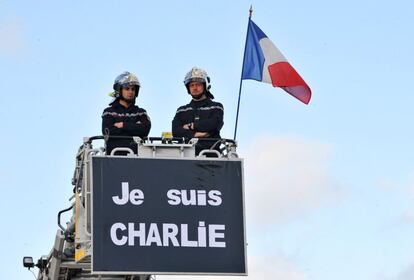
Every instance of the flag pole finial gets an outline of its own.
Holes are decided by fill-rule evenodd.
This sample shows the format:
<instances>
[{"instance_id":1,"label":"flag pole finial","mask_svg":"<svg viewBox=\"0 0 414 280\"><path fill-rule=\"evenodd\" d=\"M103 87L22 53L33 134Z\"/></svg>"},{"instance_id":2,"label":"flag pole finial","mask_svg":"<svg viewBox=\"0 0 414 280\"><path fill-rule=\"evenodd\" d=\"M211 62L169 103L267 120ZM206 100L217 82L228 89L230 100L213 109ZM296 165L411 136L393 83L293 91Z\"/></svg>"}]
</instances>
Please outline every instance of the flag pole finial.
<instances>
[{"instance_id":1,"label":"flag pole finial","mask_svg":"<svg viewBox=\"0 0 414 280\"><path fill-rule=\"evenodd\" d=\"M249 18L251 18L253 11L252 5L251 4L249 11Z\"/></svg>"}]
</instances>

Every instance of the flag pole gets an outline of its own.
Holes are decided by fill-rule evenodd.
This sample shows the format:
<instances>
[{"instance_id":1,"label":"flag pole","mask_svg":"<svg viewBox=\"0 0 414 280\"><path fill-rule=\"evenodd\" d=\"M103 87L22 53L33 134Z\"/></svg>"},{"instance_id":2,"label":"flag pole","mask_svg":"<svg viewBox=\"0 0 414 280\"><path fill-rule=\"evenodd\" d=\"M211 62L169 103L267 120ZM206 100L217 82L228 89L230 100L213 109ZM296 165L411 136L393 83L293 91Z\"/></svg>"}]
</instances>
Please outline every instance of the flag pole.
<instances>
[{"instance_id":1,"label":"flag pole","mask_svg":"<svg viewBox=\"0 0 414 280\"><path fill-rule=\"evenodd\" d=\"M241 95L242 85L242 81L244 62L245 54L247 43L247 39L250 23L249 25L248 23L248 28L246 34L246 38L244 51L243 56L243 61L241 74L239 90L238 101L236 117L234 135L234 141L236 141L237 129L239 112ZM251 5L250 7L249 12L249 24L250 22L253 10Z\"/></svg>"}]
</instances>

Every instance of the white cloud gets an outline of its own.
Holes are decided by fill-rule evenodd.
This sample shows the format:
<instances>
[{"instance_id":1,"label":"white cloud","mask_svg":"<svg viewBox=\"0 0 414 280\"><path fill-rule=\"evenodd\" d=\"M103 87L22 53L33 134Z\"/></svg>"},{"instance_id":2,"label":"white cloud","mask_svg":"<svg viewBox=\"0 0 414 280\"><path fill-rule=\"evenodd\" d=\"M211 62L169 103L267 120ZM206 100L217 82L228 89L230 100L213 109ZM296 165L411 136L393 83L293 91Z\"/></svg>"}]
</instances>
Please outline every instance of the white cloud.
<instances>
[{"instance_id":1,"label":"white cloud","mask_svg":"<svg viewBox=\"0 0 414 280\"><path fill-rule=\"evenodd\" d=\"M407 189L409 193L413 198L414 196L414 171L413 171L409 178L407 185Z\"/></svg>"},{"instance_id":2,"label":"white cloud","mask_svg":"<svg viewBox=\"0 0 414 280\"><path fill-rule=\"evenodd\" d=\"M411 207L408 208L403 215L403 218L405 222L410 224L414 224L414 171L411 175L407 185L408 195L411 199L412 202ZM413 266L413 272L414 270L414 264ZM414 277L412 278L413 280L414 278Z\"/></svg>"},{"instance_id":3,"label":"white cloud","mask_svg":"<svg viewBox=\"0 0 414 280\"><path fill-rule=\"evenodd\" d=\"M0 54L5 54L5 55L17 57L23 53L25 49L24 34L24 30L23 26L21 22L18 18L13 17L11 18L7 18L0 22Z\"/></svg>"},{"instance_id":4,"label":"white cloud","mask_svg":"<svg viewBox=\"0 0 414 280\"><path fill-rule=\"evenodd\" d=\"M339 195L339 186L330 176L328 167L331 150L330 146L319 143L296 138L282 137L268 137L259 139L252 144L245 155L246 193L247 216L249 222L263 226L267 224L288 220L305 215L311 211L338 199Z\"/></svg>"},{"instance_id":5,"label":"white cloud","mask_svg":"<svg viewBox=\"0 0 414 280\"><path fill-rule=\"evenodd\" d=\"M411 207L406 209L401 215L399 219L400 222L404 224L414 224L414 206Z\"/></svg>"},{"instance_id":6,"label":"white cloud","mask_svg":"<svg viewBox=\"0 0 414 280\"><path fill-rule=\"evenodd\" d=\"M399 275L395 280L413 280L414 278L414 264L412 264L412 265L408 267L402 272Z\"/></svg>"},{"instance_id":7,"label":"white cloud","mask_svg":"<svg viewBox=\"0 0 414 280\"><path fill-rule=\"evenodd\" d=\"M386 192L391 193L395 193L413 202L410 206L409 206L402 212L399 215L394 221L397 225L400 224L414 224L414 169L402 178L395 178L391 179L387 178L382 178L378 181L377 185L380 190Z\"/></svg>"},{"instance_id":8,"label":"white cloud","mask_svg":"<svg viewBox=\"0 0 414 280\"><path fill-rule=\"evenodd\" d=\"M294 264L282 258L273 256L267 257L253 257L249 258L248 265L249 269L248 276L236 277L208 276L197 276L197 279L202 280L210 279L219 280L226 280L230 279L235 280L253 280L272 279L295 280L306 280L308 279L304 272L300 271ZM157 280L163 280L194 279L194 276L157 276Z\"/></svg>"},{"instance_id":9,"label":"white cloud","mask_svg":"<svg viewBox=\"0 0 414 280\"><path fill-rule=\"evenodd\" d=\"M297 280L304 280L308 279L305 274L301 271L292 263L286 260L279 257L271 256L265 257L254 257L250 258L249 267L249 280L267 279L271 278L272 279Z\"/></svg>"},{"instance_id":10,"label":"white cloud","mask_svg":"<svg viewBox=\"0 0 414 280\"><path fill-rule=\"evenodd\" d=\"M374 279L383 280L413 280L414 278L414 262L413 264L406 266L395 276L390 277L388 276L383 275L383 273L382 273Z\"/></svg>"}]
</instances>

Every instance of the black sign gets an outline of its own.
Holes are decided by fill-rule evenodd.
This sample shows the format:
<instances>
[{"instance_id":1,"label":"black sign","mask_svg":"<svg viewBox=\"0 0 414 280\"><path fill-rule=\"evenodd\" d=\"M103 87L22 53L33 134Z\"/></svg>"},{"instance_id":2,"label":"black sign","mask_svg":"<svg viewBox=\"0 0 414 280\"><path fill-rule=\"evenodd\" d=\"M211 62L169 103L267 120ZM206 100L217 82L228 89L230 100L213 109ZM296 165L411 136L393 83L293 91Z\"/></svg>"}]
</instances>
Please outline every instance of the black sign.
<instances>
[{"instance_id":1,"label":"black sign","mask_svg":"<svg viewBox=\"0 0 414 280\"><path fill-rule=\"evenodd\" d=\"M93 247L92 268L94 272L107 273L188 274L223 274L246 275L243 196L242 181L242 161L238 159L233 160L207 159L164 159L105 157L93 157L92 218L92 243Z\"/></svg>"}]
</instances>

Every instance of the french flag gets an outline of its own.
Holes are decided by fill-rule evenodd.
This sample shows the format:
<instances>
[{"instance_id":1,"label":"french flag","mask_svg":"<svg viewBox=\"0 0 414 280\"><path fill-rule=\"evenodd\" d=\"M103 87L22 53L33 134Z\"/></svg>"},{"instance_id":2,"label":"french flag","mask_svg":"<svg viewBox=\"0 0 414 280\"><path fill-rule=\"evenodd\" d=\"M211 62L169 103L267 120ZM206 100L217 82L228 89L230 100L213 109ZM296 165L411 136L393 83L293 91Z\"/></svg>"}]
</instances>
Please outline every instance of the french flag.
<instances>
[{"instance_id":1,"label":"french flag","mask_svg":"<svg viewBox=\"0 0 414 280\"><path fill-rule=\"evenodd\" d=\"M311 90L306 83L277 48L269 39L261 29L250 19L249 20L244 56L242 74L242 79L250 79L271 84L275 87L279 87L304 103L308 104L311 98Z\"/></svg>"}]
</instances>

